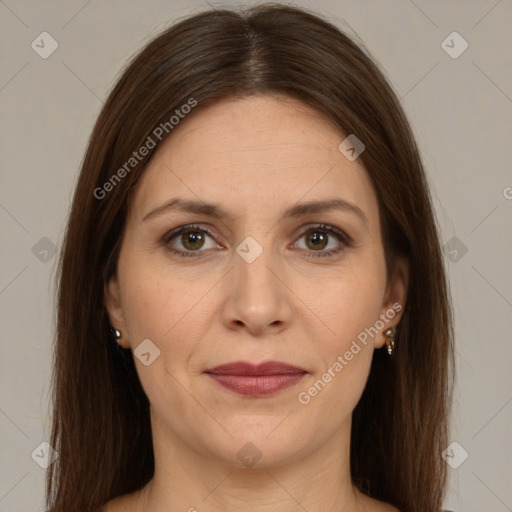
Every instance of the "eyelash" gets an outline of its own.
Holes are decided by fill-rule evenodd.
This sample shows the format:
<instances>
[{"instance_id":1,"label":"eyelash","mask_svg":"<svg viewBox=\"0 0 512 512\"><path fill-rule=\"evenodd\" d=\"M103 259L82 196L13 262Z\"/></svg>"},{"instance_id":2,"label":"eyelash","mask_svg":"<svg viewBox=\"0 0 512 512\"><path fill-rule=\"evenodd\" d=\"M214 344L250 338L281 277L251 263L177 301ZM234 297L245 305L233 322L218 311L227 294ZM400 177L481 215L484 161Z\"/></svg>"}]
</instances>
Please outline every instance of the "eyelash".
<instances>
[{"instance_id":1,"label":"eyelash","mask_svg":"<svg viewBox=\"0 0 512 512\"><path fill-rule=\"evenodd\" d=\"M352 239L345 233L325 224L320 224L320 225L309 227L306 231L302 232L298 239L311 232L320 231L332 235L341 243L341 247L337 249L328 251L320 251L316 254L309 254L309 257L315 258L320 257L332 257L336 255L346 248L352 246ZM198 231L206 234L213 238L215 234L208 228L204 228L194 224L193 224L183 226L164 235L161 242L168 247L166 248L171 252L181 257L199 257L193 253L205 252L200 250L194 251L184 251L175 249L169 246L169 243L172 239L185 232L194 231ZM317 251L307 251L310 253L314 253Z\"/></svg>"}]
</instances>

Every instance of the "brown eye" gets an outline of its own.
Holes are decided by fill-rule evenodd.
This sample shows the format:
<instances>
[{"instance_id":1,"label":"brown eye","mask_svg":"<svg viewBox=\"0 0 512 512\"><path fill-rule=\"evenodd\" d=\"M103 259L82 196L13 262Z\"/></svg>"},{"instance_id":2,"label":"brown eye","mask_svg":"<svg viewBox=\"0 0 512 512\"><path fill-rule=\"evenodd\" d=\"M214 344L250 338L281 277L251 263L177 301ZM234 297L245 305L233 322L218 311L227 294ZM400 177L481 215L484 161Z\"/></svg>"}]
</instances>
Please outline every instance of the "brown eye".
<instances>
[{"instance_id":1,"label":"brown eye","mask_svg":"<svg viewBox=\"0 0 512 512\"><path fill-rule=\"evenodd\" d=\"M321 232L316 231L312 231L306 235L306 243L308 247L313 250L319 250L324 249L328 242L328 237Z\"/></svg>"},{"instance_id":2,"label":"brown eye","mask_svg":"<svg viewBox=\"0 0 512 512\"><path fill-rule=\"evenodd\" d=\"M347 234L342 231L323 224L309 229L302 234L300 238L304 238L307 255L311 257L331 257L336 255L345 249L352 246L352 240ZM334 247L329 250L324 250L327 246L332 245L330 241L334 242Z\"/></svg>"},{"instance_id":3,"label":"brown eye","mask_svg":"<svg viewBox=\"0 0 512 512\"><path fill-rule=\"evenodd\" d=\"M169 251L180 256L187 257L197 257L204 253L205 249L214 248L223 249L213 241L213 234L209 229L200 227L195 225L186 225L167 233L162 239L162 243L166 246ZM207 239L210 239L209 246Z\"/></svg>"},{"instance_id":4,"label":"brown eye","mask_svg":"<svg viewBox=\"0 0 512 512\"><path fill-rule=\"evenodd\" d=\"M204 235L200 231L190 230L191 231L184 232L181 236L181 241L186 250L196 250L201 248L204 244Z\"/></svg>"}]
</instances>

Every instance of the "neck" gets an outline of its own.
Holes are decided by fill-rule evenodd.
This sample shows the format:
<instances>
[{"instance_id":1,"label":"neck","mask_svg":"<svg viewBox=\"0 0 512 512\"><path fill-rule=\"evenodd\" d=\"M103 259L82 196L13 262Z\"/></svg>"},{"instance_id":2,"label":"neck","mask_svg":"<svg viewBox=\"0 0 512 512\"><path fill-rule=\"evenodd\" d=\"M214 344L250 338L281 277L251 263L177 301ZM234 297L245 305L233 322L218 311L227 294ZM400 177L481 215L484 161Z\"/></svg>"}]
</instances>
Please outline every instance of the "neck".
<instances>
[{"instance_id":1,"label":"neck","mask_svg":"<svg viewBox=\"0 0 512 512\"><path fill-rule=\"evenodd\" d=\"M366 512L364 495L353 486L350 476L350 433L351 417L330 440L315 449L313 440L311 450L286 462L263 464L265 457L254 467L237 467L219 459L197 451L177 437L169 437L169 432L159 428L157 422L153 423L153 441L155 457L155 471L153 479L138 494L135 510L142 512L161 512L176 511L199 512L206 509L210 512L224 512L228 510L250 510L254 512L295 512L300 509L310 512L342 511Z\"/></svg>"}]
</instances>

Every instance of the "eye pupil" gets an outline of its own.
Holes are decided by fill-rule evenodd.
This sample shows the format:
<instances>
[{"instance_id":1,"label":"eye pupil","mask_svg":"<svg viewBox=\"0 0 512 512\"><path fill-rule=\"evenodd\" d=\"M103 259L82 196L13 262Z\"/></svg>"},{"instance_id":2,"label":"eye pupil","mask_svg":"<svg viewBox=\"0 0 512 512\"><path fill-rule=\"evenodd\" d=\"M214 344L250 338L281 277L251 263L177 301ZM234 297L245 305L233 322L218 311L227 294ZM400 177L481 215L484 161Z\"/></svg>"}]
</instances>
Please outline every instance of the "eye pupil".
<instances>
[{"instance_id":1,"label":"eye pupil","mask_svg":"<svg viewBox=\"0 0 512 512\"><path fill-rule=\"evenodd\" d=\"M307 236L308 242L308 246L310 240L313 244L312 248L317 249L319 248L322 249L324 248L326 244L327 238L326 236L322 234L317 232L313 232L308 238Z\"/></svg>"},{"instance_id":2,"label":"eye pupil","mask_svg":"<svg viewBox=\"0 0 512 512\"><path fill-rule=\"evenodd\" d=\"M204 235L197 231L190 231L183 234L182 237L182 242L184 246L188 249L197 249L201 247L204 242Z\"/></svg>"}]
</instances>

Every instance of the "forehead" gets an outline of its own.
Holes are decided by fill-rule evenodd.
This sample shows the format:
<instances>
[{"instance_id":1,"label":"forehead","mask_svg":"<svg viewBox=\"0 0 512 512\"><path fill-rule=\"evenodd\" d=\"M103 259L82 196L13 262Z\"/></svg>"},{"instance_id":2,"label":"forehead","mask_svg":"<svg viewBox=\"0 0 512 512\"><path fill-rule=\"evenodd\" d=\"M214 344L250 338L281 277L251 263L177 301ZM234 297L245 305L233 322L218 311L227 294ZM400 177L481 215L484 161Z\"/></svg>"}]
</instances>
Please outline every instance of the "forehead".
<instances>
[{"instance_id":1,"label":"forehead","mask_svg":"<svg viewBox=\"0 0 512 512\"><path fill-rule=\"evenodd\" d=\"M313 200L335 196L357 204L373 224L378 216L377 199L369 178L360 160L350 161L337 148L346 137L337 127L310 107L297 100L284 96L253 96L240 99L227 99L202 108L198 107L181 122L161 145L145 170L135 195L134 212L139 217L149 209L176 196L222 204L237 216L245 216L252 211L256 215L267 215L302 200Z\"/></svg>"}]
</instances>

